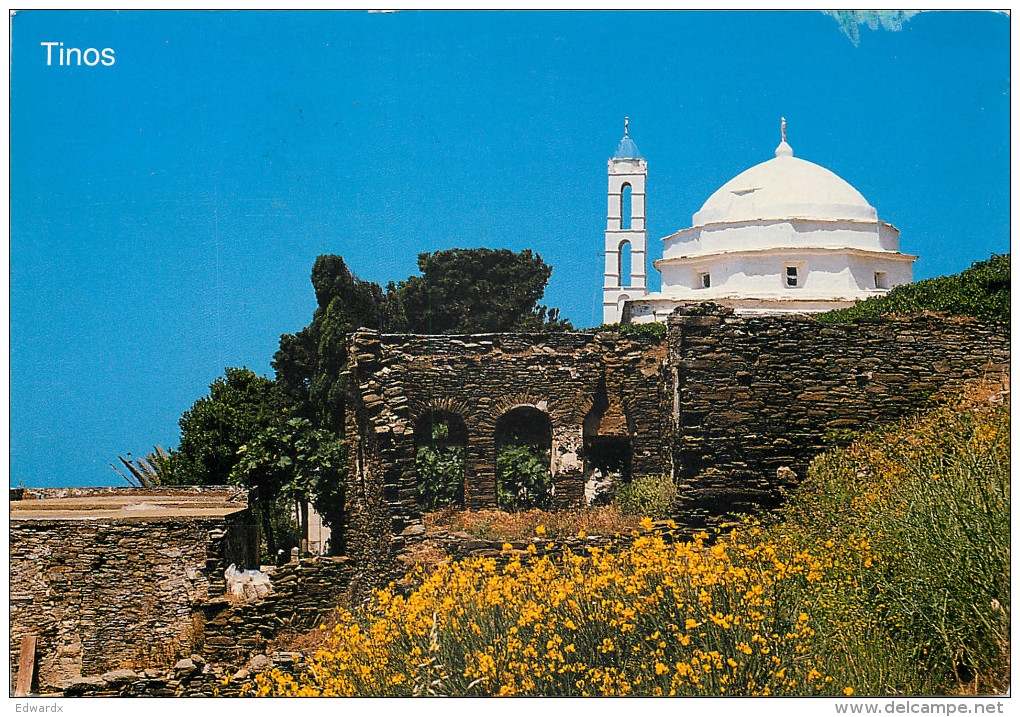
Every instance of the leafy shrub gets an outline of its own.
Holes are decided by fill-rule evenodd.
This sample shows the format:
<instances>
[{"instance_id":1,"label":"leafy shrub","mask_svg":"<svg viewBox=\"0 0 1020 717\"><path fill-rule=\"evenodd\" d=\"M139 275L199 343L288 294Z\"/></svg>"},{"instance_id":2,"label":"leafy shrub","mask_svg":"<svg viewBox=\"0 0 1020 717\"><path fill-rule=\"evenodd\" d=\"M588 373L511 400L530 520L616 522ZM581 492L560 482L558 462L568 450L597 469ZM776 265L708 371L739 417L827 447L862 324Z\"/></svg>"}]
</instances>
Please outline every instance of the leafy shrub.
<instances>
[{"instance_id":1,"label":"leafy shrub","mask_svg":"<svg viewBox=\"0 0 1020 717\"><path fill-rule=\"evenodd\" d=\"M847 322L857 318L871 318L895 314L915 314L927 311L942 312L955 316L972 316L982 319L1008 323L1010 319L1010 254L994 255L988 260L974 263L960 274L934 278L895 287L884 296L869 298L850 307L818 315L817 320L828 323Z\"/></svg>"},{"instance_id":2,"label":"leafy shrub","mask_svg":"<svg viewBox=\"0 0 1020 717\"><path fill-rule=\"evenodd\" d=\"M496 459L497 481L497 503L502 510L511 511L549 507L552 496L552 478L550 472L551 452L541 446L523 446L506 446L500 449Z\"/></svg>"},{"instance_id":3,"label":"leafy shrub","mask_svg":"<svg viewBox=\"0 0 1020 717\"><path fill-rule=\"evenodd\" d=\"M415 453L415 468L419 483L418 498L420 505L427 510L463 505L465 476L464 446L451 442L451 430L450 418L439 415L431 415L429 423L415 429L428 431L429 442L418 447Z\"/></svg>"},{"instance_id":4,"label":"leafy shrub","mask_svg":"<svg viewBox=\"0 0 1020 717\"><path fill-rule=\"evenodd\" d=\"M629 482L617 486L614 503L622 513L649 517L658 520L669 518L676 498L676 487L671 479L664 475L638 475Z\"/></svg>"},{"instance_id":5,"label":"leafy shrub","mask_svg":"<svg viewBox=\"0 0 1020 717\"><path fill-rule=\"evenodd\" d=\"M664 339L666 334L666 324L661 322L650 322L652 323L628 324L621 324L617 323L609 324L603 324L592 329L593 332L612 332L620 334L622 336L645 336L660 340Z\"/></svg>"},{"instance_id":6,"label":"leafy shrub","mask_svg":"<svg viewBox=\"0 0 1020 717\"><path fill-rule=\"evenodd\" d=\"M415 465L419 483L419 503L424 509L429 510L452 505L462 505L465 473L464 464L464 450L462 446L422 446L417 449Z\"/></svg>"}]
</instances>

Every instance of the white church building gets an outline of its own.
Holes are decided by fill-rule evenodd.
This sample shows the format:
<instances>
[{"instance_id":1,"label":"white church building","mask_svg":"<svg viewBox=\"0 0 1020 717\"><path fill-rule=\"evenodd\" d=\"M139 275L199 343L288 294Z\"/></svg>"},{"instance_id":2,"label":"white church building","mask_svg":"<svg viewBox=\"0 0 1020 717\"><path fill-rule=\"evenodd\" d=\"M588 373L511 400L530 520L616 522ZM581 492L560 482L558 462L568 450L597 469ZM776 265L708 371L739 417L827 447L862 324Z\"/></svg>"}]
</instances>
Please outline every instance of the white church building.
<instances>
[{"instance_id":1,"label":"white church building","mask_svg":"<svg viewBox=\"0 0 1020 717\"><path fill-rule=\"evenodd\" d=\"M625 127L625 135L608 164L608 207L605 247L603 322L643 323L664 320L679 304L712 301L734 308L738 314L816 313L849 306L858 300L887 293L892 287L911 282L914 256L899 252L899 230L878 218L877 212L855 188L826 168L793 156L782 120L782 139L773 158L747 169L716 190L693 217L692 225L663 238L663 256L653 264L661 272L661 291L648 293L645 270L647 251L645 204L647 165ZM629 277L625 256L630 255Z\"/></svg>"}]
</instances>

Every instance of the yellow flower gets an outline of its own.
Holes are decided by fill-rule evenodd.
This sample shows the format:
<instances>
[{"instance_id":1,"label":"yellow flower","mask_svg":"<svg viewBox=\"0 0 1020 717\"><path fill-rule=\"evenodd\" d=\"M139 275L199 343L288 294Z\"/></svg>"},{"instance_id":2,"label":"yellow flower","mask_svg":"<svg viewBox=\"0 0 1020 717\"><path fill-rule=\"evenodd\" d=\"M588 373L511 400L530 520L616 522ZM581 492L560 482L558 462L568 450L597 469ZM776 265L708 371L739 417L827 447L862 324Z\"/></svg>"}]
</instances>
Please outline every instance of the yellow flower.
<instances>
[{"instance_id":1,"label":"yellow flower","mask_svg":"<svg viewBox=\"0 0 1020 717\"><path fill-rule=\"evenodd\" d=\"M546 534L546 530L544 526L545 525L540 525L536 526L535 531L536 535L537 535L541 536Z\"/></svg>"},{"instance_id":2,"label":"yellow flower","mask_svg":"<svg viewBox=\"0 0 1020 717\"><path fill-rule=\"evenodd\" d=\"M640 521L640 525L647 531L651 531L653 528L653 522L651 518L646 516Z\"/></svg>"},{"instance_id":3,"label":"yellow flower","mask_svg":"<svg viewBox=\"0 0 1020 717\"><path fill-rule=\"evenodd\" d=\"M843 689L843 694L848 696L854 694L854 691L852 687L847 687Z\"/></svg>"}]
</instances>

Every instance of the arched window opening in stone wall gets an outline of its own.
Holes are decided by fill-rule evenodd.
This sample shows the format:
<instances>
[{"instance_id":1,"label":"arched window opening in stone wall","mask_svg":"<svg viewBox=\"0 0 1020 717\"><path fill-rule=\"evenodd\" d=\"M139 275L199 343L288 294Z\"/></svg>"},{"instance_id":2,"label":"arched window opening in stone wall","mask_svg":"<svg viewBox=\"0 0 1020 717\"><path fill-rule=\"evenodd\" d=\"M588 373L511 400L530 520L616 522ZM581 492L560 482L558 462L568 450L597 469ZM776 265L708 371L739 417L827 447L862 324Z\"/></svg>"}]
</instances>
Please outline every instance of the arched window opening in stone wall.
<instances>
[{"instance_id":1,"label":"arched window opening in stone wall","mask_svg":"<svg viewBox=\"0 0 1020 717\"><path fill-rule=\"evenodd\" d=\"M632 435L625 412L618 400L609 400L603 388L583 422L585 493L586 502L593 505L607 504L612 502L616 486L629 481L632 476Z\"/></svg>"},{"instance_id":2,"label":"arched window opening in stone wall","mask_svg":"<svg viewBox=\"0 0 1020 717\"><path fill-rule=\"evenodd\" d=\"M465 423L456 413L436 409L425 411L414 424L415 458L415 471L417 479L419 506L424 510L433 510L449 506L464 507L465 467L465 452L468 440L468 433Z\"/></svg>"},{"instance_id":3,"label":"arched window opening in stone wall","mask_svg":"<svg viewBox=\"0 0 1020 717\"><path fill-rule=\"evenodd\" d=\"M550 507L553 494L551 467L552 428L549 415L540 409L529 406L518 406L501 415L495 426L495 451L497 504L502 510L511 511Z\"/></svg>"}]
</instances>

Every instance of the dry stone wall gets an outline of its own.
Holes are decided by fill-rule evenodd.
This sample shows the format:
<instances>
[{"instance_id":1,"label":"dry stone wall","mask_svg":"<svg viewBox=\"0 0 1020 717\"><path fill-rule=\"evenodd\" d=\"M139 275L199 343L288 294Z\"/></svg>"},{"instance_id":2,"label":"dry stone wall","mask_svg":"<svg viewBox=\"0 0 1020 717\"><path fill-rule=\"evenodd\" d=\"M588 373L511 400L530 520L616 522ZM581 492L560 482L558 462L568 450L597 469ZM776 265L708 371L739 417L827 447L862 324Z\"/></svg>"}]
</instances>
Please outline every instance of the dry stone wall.
<instances>
[{"instance_id":1,"label":"dry stone wall","mask_svg":"<svg viewBox=\"0 0 1020 717\"><path fill-rule=\"evenodd\" d=\"M251 563L251 518L246 508L222 518L141 518L50 520L12 520L10 528L11 572L11 601L10 662L15 675L22 634L37 634L37 681L41 688L59 688L84 675L94 675L120 668L164 662L193 650L193 603L225 592L224 568L231 563ZM76 489L75 495L86 496L89 489ZM43 497L39 490L26 497Z\"/></svg>"},{"instance_id":2,"label":"dry stone wall","mask_svg":"<svg viewBox=\"0 0 1020 717\"><path fill-rule=\"evenodd\" d=\"M171 667L134 670L120 669L74 681L62 694L66 697L226 697L249 696L255 685L252 675L266 669L273 669L296 676L310 669L305 656L297 652L274 652L254 656L245 667L236 670L227 665L208 662L201 655L195 654L180 660Z\"/></svg>"},{"instance_id":3,"label":"dry stone wall","mask_svg":"<svg viewBox=\"0 0 1020 717\"><path fill-rule=\"evenodd\" d=\"M225 595L197 603L195 649L208 661L239 667L283 632L299 633L313 629L339 605L350 605L349 593L357 585L356 574L346 557L309 557L294 561L273 570L270 575L272 590L268 595L252 603L238 602Z\"/></svg>"},{"instance_id":4,"label":"dry stone wall","mask_svg":"<svg viewBox=\"0 0 1020 717\"><path fill-rule=\"evenodd\" d=\"M685 529L696 530L722 523L731 515L777 506L783 492L804 477L810 459L855 431L898 420L963 382L1009 370L1009 327L972 320L929 315L829 325L805 316L739 317L730 309L709 303L678 308L669 319L665 345L648 338L622 338L615 334L426 336L386 335L365 331L354 335L348 379L349 516L344 535L351 560L368 571L379 569L378 583L391 565L384 556L405 558L422 539L414 460L414 422L428 409L440 410L462 417L467 428L465 505L473 509L495 506L494 432L498 417L516 406L532 406L550 416L557 507L579 503L587 473L582 447L589 432L624 437L632 446L634 474L665 472L673 477L679 489L673 517Z\"/></svg>"},{"instance_id":5,"label":"dry stone wall","mask_svg":"<svg viewBox=\"0 0 1020 717\"><path fill-rule=\"evenodd\" d=\"M782 490L804 477L809 460L853 431L870 429L914 413L942 390L959 388L962 382L1009 371L1009 327L966 319L925 316L881 319L834 325L821 323L809 317L738 317L730 310L712 303L677 309L668 320L669 361L676 393L672 411L672 452L680 498L676 508L677 520L697 528L717 523L729 512L748 512L777 505Z\"/></svg>"},{"instance_id":6,"label":"dry stone wall","mask_svg":"<svg viewBox=\"0 0 1020 717\"><path fill-rule=\"evenodd\" d=\"M437 528L427 529L422 535L415 552L402 556L406 572L416 565L431 567L442 561L487 558L495 559L497 565L504 565L515 558L525 562L547 556L555 560L562 556L567 551L575 555L590 555L593 549L604 550L626 549L637 537L658 535L668 542L690 539L690 535L670 520L653 521L650 528L641 527L621 533L563 537L555 538L540 537L501 539L484 539L466 532ZM404 585L406 581L400 580L398 586Z\"/></svg>"}]
</instances>

